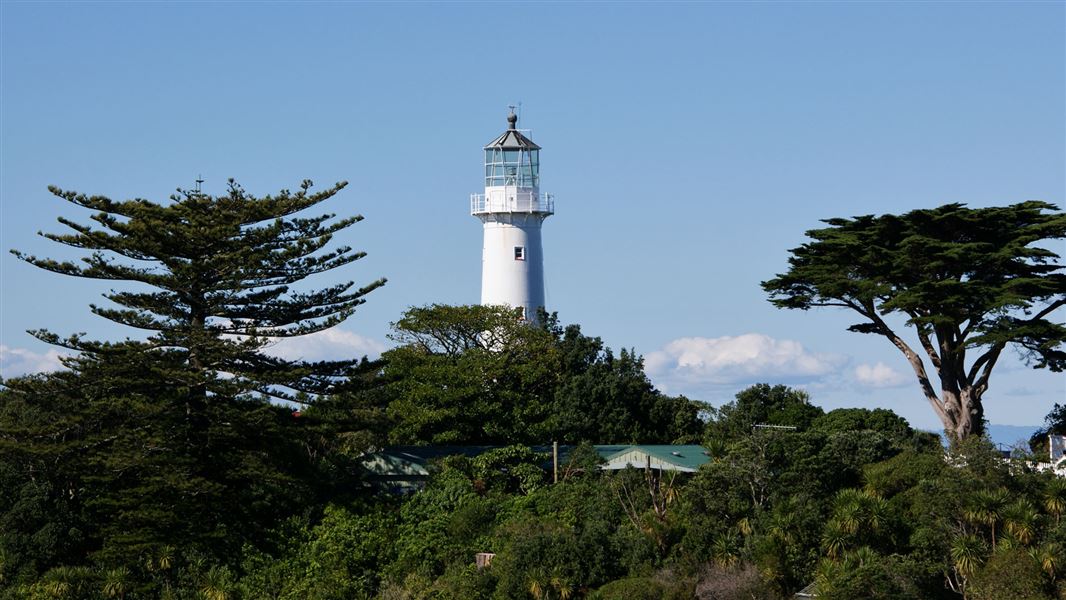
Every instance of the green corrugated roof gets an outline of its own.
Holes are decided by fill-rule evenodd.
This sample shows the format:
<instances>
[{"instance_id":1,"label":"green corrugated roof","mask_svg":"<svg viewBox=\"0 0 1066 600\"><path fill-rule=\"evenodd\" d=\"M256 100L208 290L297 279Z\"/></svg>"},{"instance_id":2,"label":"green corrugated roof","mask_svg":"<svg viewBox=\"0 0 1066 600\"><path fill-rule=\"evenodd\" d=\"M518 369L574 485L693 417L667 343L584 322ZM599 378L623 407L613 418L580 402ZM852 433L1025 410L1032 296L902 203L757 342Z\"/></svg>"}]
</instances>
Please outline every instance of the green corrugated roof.
<instances>
[{"instance_id":1,"label":"green corrugated roof","mask_svg":"<svg viewBox=\"0 0 1066 600\"><path fill-rule=\"evenodd\" d=\"M449 456L463 455L469 457L474 457L486 452L504 446L389 446L373 454L364 455L362 463L372 472L380 476L399 475L409 476L417 472L425 473L427 467L431 461ZM607 462L628 452L636 451L644 453L663 463L672 464L686 470L697 470L701 465L710 461L709 453L700 445L649 445L617 444L615 445L595 445L594 450ZM559 445L559 460L561 465L567 463L570 453L577 447L572 445ZM530 446L536 452L551 455L552 446Z\"/></svg>"},{"instance_id":2,"label":"green corrugated roof","mask_svg":"<svg viewBox=\"0 0 1066 600\"><path fill-rule=\"evenodd\" d=\"M619 448L604 459L609 460L614 457L635 450L645 453L663 462L676 465L683 468L697 470L702 465L710 461L710 456L706 449L698 445L631 445L627 446L602 446L604 448ZM602 447L597 446L597 452Z\"/></svg>"}]
</instances>

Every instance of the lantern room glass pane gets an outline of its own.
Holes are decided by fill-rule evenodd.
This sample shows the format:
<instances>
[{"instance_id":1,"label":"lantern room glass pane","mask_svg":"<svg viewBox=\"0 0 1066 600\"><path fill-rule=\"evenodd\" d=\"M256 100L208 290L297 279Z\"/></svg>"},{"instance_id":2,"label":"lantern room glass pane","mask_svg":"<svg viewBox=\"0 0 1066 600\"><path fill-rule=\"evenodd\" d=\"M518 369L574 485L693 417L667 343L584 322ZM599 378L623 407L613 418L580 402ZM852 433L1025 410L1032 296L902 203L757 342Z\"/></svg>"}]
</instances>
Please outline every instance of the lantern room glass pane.
<instances>
[{"instance_id":1,"label":"lantern room glass pane","mask_svg":"<svg viewBox=\"0 0 1066 600\"><path fill-rule=\"evenodd\" d=\"M485 174L487 186L507 186L534 187L539 186L539 152L535 150L493 148L485 150Z\"/></svg>"}]
</instances>

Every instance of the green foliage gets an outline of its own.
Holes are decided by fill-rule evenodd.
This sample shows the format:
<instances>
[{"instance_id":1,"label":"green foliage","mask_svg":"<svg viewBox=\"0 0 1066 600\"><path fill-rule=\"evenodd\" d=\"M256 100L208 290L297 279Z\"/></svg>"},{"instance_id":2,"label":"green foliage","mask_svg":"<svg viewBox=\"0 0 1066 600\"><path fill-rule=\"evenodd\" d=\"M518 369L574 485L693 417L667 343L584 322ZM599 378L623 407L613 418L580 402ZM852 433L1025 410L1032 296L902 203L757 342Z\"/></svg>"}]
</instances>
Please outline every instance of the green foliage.
<instances>
[{"instance_id":1,"label":"green foliage","mask_svg":"<svg viewBox=\"0 0 1066 600\"><path fill-rule=\"evenodd\" d=\"M566 459L560 459L559 470L559 477L561 481L577 478L595 477L599 475L599 468L605 461L596 450L594 444L583 442L571 449Z\"/></svg>"},{"instance_id":2,"label":"green foliage","mask_svg":"<svg viewBox=\"0 0 1066 600\"><path fill-rule=\"evenodd\" d=\"M384 506L360 515L340 506L330 505L325 508L321 521L311 529L303 528L291 531L279 556L272 556L249 549L243 567L246 574L241 580L240 589L246 598L310 599L335 599L372 598L378 588L383 567L392 560L392 537L397 517Z\"/></svg>"},{"instance_id":3,"label":"green foliage","mask_svg":"<svg viewBox=\"0 0 1066 600\"><path fill-rule=\"evenodd\" d=\"M589 595L590 600L686 600L692 597L692 592L684 582L653 577L636 577L618 580L605 585Z\"/></svg>"},{"instance_id":4,"label":"green foliage","mask_svg":"<svg viewBox=\"0 0 1066 600\"><path fill-rule=\"evenodd\" d=\"M437 305L411 309L393 325L393 339L401 345L383 354L386 364L384 373L389 397L388 413L393 420L390 442L410 444L504 443L530 443L543 440L547 396L555 380L552 341L546 331L523 324L510 309L484 306L455 307Z\"/></svg>"},{"instance_id":5,"label":"green foliage","mask_svg":"<svg viewBox=\"0 0 1066 600\"><path fill-rule=\"evenodd\" d=\"M1053 519L1037 502L1061 480L1045 475L1030 474L1020 471L1012 474L991 445L983 440L972 439L956 445L946 456L939 453L909 451L885 462L869 466L865 471L867 480L866 493L885 502L889 516L876 539L868 536L872 527L859 527L865 538L854 543L871 543L883 556L904 556L910 577L925 590L923 597L929 597L937 582L946 582L950 588L975 598L975 583L1002 553L1025 552L1043 571L1044 585L1051 586L1055 575L1055 549L1042 549L1061 535ZM840 514L835 514L831 524L839 528ZM826 540L833 538L833 528L826 527ZM1008 594L989 597L1017 597Z\"/></svg>"},{"instance_id":6,"label":"green foliage","mask_svg":"<svg viewBox=\"0 0 1066 600\"><path fill-rule=\"evenodd\" d=\"M907 438L912 432L906 420L887 409L844 408L834 410L818 417L812 425L812 429L829 433L836 433L848 431L869 430L875 431L898 438Z\"/></svg>"},{"instance_id":7,"label":"green foliage","mask_svg":"<svg viewBox=\"0 0 1066 600\"><path fill-rule=\"evenodd\" d=\"M609 486L605 485L598 473L572 477L556 485L538 487L526 493L514 485L484 485L470 459L446 460L424 491L405 501L400 513L400 524L395 530L396 561L386 568L389 581L384 588L395 597L466 597L525 598L539 593L544 597L582 597L590 587L596 587L629 573L649 572L655 568L656 553L644 536L631 528ZM496 553L492 566L479 573L471 568L476 552ZM501 465L495 458L491 463Z\"/></svg>"},{"instance_id":8,"label":"green foliage","mask_svg":"<svg viewBox=\"0 0 1066 600\"><path fill-rule=\"evenodd\" d=\"M537 453L524 446L509 446L488 451L472 459L472 473L480 490L500 492L529 494L546 483L546 474L540 466L548 459L547 455Z\"/></svg>"},{"instance_id":9,"label":"green foliage","mask_svg":"<svg viewBox=\"0 0 1066 600\"><path fill-rule=\"evenodd\" d=\"M1066 480L1057 478L1051 480L1044 491L1041 499L1044 510L1055 519L1056 526L1061 523L1061 516L1066 510Z\"/></svg>"},{"instance_id":10,"label":"green foliage","mask_svg":"<svg viewBox=\"0 0 1066 600\"><path fill-rule=\"evenodd\" d=\"M994 553L987 563L974 574L967 595L974 600L999 600L1009 598L1013 600L1049 600L1053 598L1051 587L1043 572L1039 563L1030 554L1020 549L998 551Z\"/></svg>"},{"instance_id":11,"label":"green foliage","mask_svg":"<svg viewBox=\"0 0 1066 600\"><path fill-rule=\"evenodd\" d=\"M28 600L79 600L90 596L97 586L98 581L95 573L89 569L84 567L59 566L50 569L41 576L39 580L30 585L24 586L18 591L20 595Z\"/></svg>"},{"instance_id":12,"label":"green foliage","mask_svg":"<svg viewBox=\"0 0 1066 600\"><path fill-rule=\"evenodd\" d=\"M942 453L925 451L907 450L892 458L877 463L866 465L863 472L867 490L880 497L890 497L917 486L922 482L930 482L945 475L945 465Z\"/></svg>"},{"instance_id":13,"label":"green foliage","mask_svg":"<svg viewBox=\"0 0 1066 600\"><path fill-rule=\"evenodd\" d=\"M590 454L585 467L548 486L542 466L546 458L520 446L500 448L473 458L453 456L436 465L426 490L405 498L371 497L350 503L327 502L301 516L283 516L293 508L277 511L279 526L232 550L230 560L196 550L196 542L177 547L143 545L141 553L96 553L99 567L21 579L4 599L41 597L75 584L104 597L243 598L422 598L457 599L641 597L781 599L814 581L825 598L952 598L951 588L975 598L987 586L1002 598L1001 582L992 573L1000 556L1023 551L1029 562L1026 572L1045 594L1061 583L1061 550L1066 530L1055 518L1058 478L1021 471L1012 473L985 441L967 439L948 452L915 442L914 432L892 415L847 411L809 418L805 431L755 430L739 436L694 476L656 476L634 469L613 474L598 471ZM281 436L299 441L304 422L290 417ZM490 566L478 570L473 561L479 551L496 554ZM32 527L23 533L5 533L7 540L30 540ZM322 500L309 488L306 503L312 507ZM327 494L344 497L340 487L325 487ZM91 517L94 504L86 501L80 509ZM1027 594L1032 589L1014 586L1009 593Z\"/></svg>"},{"instance_id":14,"label":"green foliage","mask_svg":"<svg viewBox=\"0 0 1066 600\"><path fill-rule=\"evenodd\" d=\"M825 554L832 559L842 558L848 551L863 547L874 548L890 545L885 543L895 520L886 501L868 491L862 491L852 488L846 488L837 493L835 500L831 519L826 523L822 543Z\"/></svg>"},{"instance_id":15,"label":"green foliage","mask_svg":"<svg viewBox=\"0 0 1066 600\"><path fill-rule=\"evenodd\" d=\"M297 442L299 438L290 410L265 403L214 396L195 425L187 417L185 392L152 379L164 357L132 350L113 362L85 356L76 360L78 370L7 382L5 436L0 449L17 471L31 475L31 480L21 483L18 500L2 507L2 519L11 521L0 538L0 543L20 557L69 561L91 552L103 563L124 563L153 547L169 543L222 557L235 553L244 543L260 539L271 521L311 499L311 470ZM40 417L57 413L54 420Z\"/></svg>"},{"instance_id":16,"label":"green foliage","mask_svg":"<svg viewBox=\"0 0 1066 600\"><path fill-rule=\"evenodd\" d=\"M408 310L393 326L392 339L401 345L384 354L388 413L393 422L389 441L400 444L531 444L558 441L562 443L661 443L693 441L703 426L699 418L700 405L682 397L668 397L655 390L644 373L642 358L624 349L617 357L597 338L585 337L576 325L560 328L554 315L541 315L539 328L520 321L513 310L505 307L435 305Z\"/></svg>"},{"instance_id":17,"label":"green foliage","mask_svg":"<svg viewBox=\"0 0 1066 600\"><path fill-rule=\"evenodd\" d=\"M587 578L581 563L588 558L580 554L581 549L577 535L554 522L512 521L506 528L507 538L506 545L501 547L492 568L499 581L495 596L499 598L510 598L525 597L527 592L534 598L556 598L564 594L572 595L575 588Z\"/></svg>"},{"instance_id":18,"label":"green foliage","mask_svg":"<svg viewBox=\"0 0 1066 600\"><path fill-rule=\"evenodd\" d=\"M104 597L109 598L123 598L131 592L132 586L131 573L129 568L123 566L116 568L107 570L104 575L104 580L101 590Z\"/></svg>"},{"instance_id":19,"label":"green foliage","mask_svg":"<svg viewBox=\"0 0 1066 600\"><path fill-rule=\"evenodd\" d=\"M902 215L864 216L824 220L829 227L806 232L812 241L790 251L789 271L761 284L777 307L805 310L823 306L844 307L862 318L848 330L884 336L905 355L924 394L951 436L956 439L983 432L983 395L1000 354L1009 344L1021 349L1039 368L1066 369L1065 327L1046 318L1066 303L1066 277L1056 255L1044 242L1066 237L1066 215L1050 204L1033 201L1002 207L970 209L958 204L912 211ZM902 315L917 334L920 349L914 350L885 320L894 313ZM934 390L921 353L925 354L943 385Z\"/></svg>"},{"instance_id":20,"label":"green foliage","mask_svg":"<svg viewBox=\"0 0 1066 600\"><path fill-rule=\"evenodd\" d=\"M529 501L509 507L489 543L498 556L492 567L500 581L495 595L505 598L520 596L534 582L546 590L553 588L558 592L596 587L625 574L623 563L634 569L651 568L655 554L644 537L630 529L610 488L598 479L582 479L544 488L529 497Z\"/></svg>"},{"instance_id":21,"label":"green foliage","mask_svg":"<svg viewBox=\"0 0 1066 600\"><path fill-rule=\"evenodd\" d=\"M734 583L728 589L743 585L741 579L727 573L745 564L758 568L758 580L783 595L817 579L821 596L836 598L948 598L967 589L995 551L1026 550L1042 568L1048 586L1062 569L1056 554L1064 532L1048 506L1057 510L1061 479L1012 469L987 441L975 438L958 443L947 453L891 414L849 410L816 417L806 431L756 430L743 435L744 426L734 427L735 434L681 491L679 555L674 557L691 570L707 563ZM729 425L742 411L727 405L709 431L730 431Z\"/></svg>"},{"instance_id":22,"label":"green foliage","mask_svg":"<svg viewBox=\"0 0 1066 600\"><path fill-rule=\"evenodd\" d=\"M394 532L396 560L387 567L386 576L393 581L401 581L412 572L431 580L441 575L449 563L471 561L476 552L486 551L484 540L494 525L496 512L501 509L495 503L479 495L470 477L468 460L457 466L447 462L440 472L435 474L425 489L404 503L400 511L400 522Z\"/></svg>"},{"instance_id":23,"label":"green foliage","mask_svg":"<svg viewBox=\"0 0 1066 600\"><path fill-rule=\"evenodd\" d=\"M715 412L713 421L708 424L707 429L708 442L717 445L726 444L750 436L755 425L766 425L792 427L802 430L808 429L824 413L821 409L810 404L810 397L806 392L781 385L772 386L761 382L743 390L736 395L736 400L721 407Z\"/></svg>"},{"instance_id":24,"label":"green foliage","mask_svg":"<svg viewBox=\"0 0 1066 600\"><path fill-rule=\"evenodd\" d=\"M84 426L85 415L77 413L76 406L69 398L58 396L51 403L28 401L21 394L9 389L0 389L0 540L1 573L5 584L31 580L52 566L77 563L92 544L87 535L88 523L79 489L80 472L86 468L84 457L73 443L47 436L56 426L76 431ZM38 444L30 444L31 436L41 436Z\"/></svg>"},{"instance_id":25,"label":"green foliage","mask_svg":"<svg viewBox=\"0 0 1066 600\"><path fill-rule=\"evenodd\" d=\"M819 566L816 579L818 598L829 600L922 600L929 597L921 585L921 574L915 572L913 565L897 556L884 556L861 549L841 556L839 561L825 560Z\"/></svg>"},{"instance_id":26,"label":"green foliage","mask_svg":"<svg viewBox=\"0 0 1066 600\"><path fill-rule=\"evenodd\" d=\"M443 575L435 580L417 596L437 600L490 600L496 585L496 577L491 569L478 569L473 563L464 565L456 564L450 565Z\"/></svg>"},{"instance_id":27,"label":"green foliage","mask_svg":"<svg viewBox=\"0 0 1066 600\"><path fill-rule=\"evenodd\" d=\"M32 265L64 275L144 284L153 292L113 291L104 295L120 308L90 305L93 313L121 324L151 332L144 350L171 349L181 357L185 368L170 371L172 376L195 391L208 389L231 396L249 392L292 398L283 388L314 394L332 392L336 377L344 376L356 364L355 360L309 363L274 358L258 352L273 338L298 336L327 329L349 317L369 292L384 284L384 279L354 290L352 281L309 292L295 292L292 287L313 275L339 268L364 256L346 246L324 251L334 235L362 219L358 215L330 223L331 214L308 218L291 216L328 200L347 185L342 182L322 192L310 193L312 183L305 180L296 194L284 189L275 196L254 197L231 180L227 195L212 197L197 191L180 191L163 205L140 199L116 202L108 198L49 188L55 195L75 205L92 210L95 227L61 217L59 221L74 233L41 235L58 243L92 252L76 264L12 252ZM78 336L63 339L46 330L34 332L40 339L78 351L106 355L113 351L110 344L87 341Z\"/></svg>"},{"instance_id":28,"label":"green foliage","mask_svg":"<svg viewBox=\"0 0 1066 600\"><path fill-rule=\"evenodd\" d=\"M559 326L556 315L541 315L542 326L553 334L560 361L559 371L560 379L553 392L548 428L553 440L573 444L585 441L593 443L698 443L702 425L700 417L703 405L683 397L666 396L655 389L644 373L643 359L633 351L624 349L616 356L599 338L584 335L578 325Z\"/></svg>"},{"instance_id":29,"label":"green foliage","mask_svg":"<svg viewBox=\"0 0 1066 600\"><path fill-rule=\"evenodd\" d=\"M340 488L351 488L356 479L346 458L364 441L353 404L376 366L357 359L312 363L284 360L260 352L271 339L322 331L346 318L382 280L356 290L350 282L313 290L305 287L307 278L351 263L362 256L347 247L327 248L333 236L359 220L294 216L334 196L345 184L314 194L306 181L299 192L256 198L232 182L227 194L216 198L186 190L162 204L141 200L118 202L51 188L54 194L75 205L93 210L91 226L60 218L73 234L45 234L46 238L88 252L78 263L14 254L35 266L62 274L123 282L137 287L104 294L116 307L90 306L96 315L148 332L145 341L95 342L76 335L65 339L44 330L33 332L42 339L81 352L64 362L71 370L5 381L0 392L0 548L5 556L4 578L14 583L30 582L63 566L90 564L109 574L111 595L124 595L127 584L159 592L177 584L179 569L186 584L211 597L229 595L237 576L232 570L243 546L264 547L274 524ZM334 400L302 421L290 409L268 403L270 397L308 402L336 393ZM170 559L181 567L141 567L142 560L174 547L181 549Z\"/></svg>"}]
</instances>

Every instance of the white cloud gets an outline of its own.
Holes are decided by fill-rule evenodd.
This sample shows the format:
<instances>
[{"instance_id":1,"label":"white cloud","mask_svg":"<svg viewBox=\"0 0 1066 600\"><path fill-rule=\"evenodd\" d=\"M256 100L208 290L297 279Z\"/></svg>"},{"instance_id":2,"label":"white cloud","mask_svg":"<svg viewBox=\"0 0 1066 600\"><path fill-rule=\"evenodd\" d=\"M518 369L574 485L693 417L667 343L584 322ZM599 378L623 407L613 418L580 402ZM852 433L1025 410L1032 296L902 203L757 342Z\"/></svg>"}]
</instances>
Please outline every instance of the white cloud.
<instances>
[{"instance_id":1,"label":"white cloud","mask_svg":"<svg viewBox=\"0 0 1066 600\"><path fill-rule=\"evenodd\" d=\"M906 385L911 381L905 374L901 373L881 362L875 364L860 364L855 368L854 373L856 380L861 384L869 387L880 388L898 387Z\"/></svg>"},{"instance_id":2,"label":"white cloud","mask_svg":"<svg viewBox=\"0 0 1066 600\"><path fill-rule=\"evenodd\" d=\"M335 328L297 338L281 339L263 350L266 354L290 360L304 360L311 361L359 358L366 356L376 358L387 348L384 344L376 340L347 331ZM9 378L27 374L59 370L64 368L60 360L61 353L55 350L50 350L40 353L22 348L15 348L0 344L0 377Z\"/></svg>"},{"instance_id":3,"label":"white cloud","mask_svg":"<svg viewBox=\"0 0 1066 600\"><path fill-rule=\"evenodd\" d=\"M21 348L14 348L0 344L0 376L7 378L15 377L28 374L59 370L64 368L60 361L61 353L55 350L51 350L41 353Z\"/></svg>"},{"instance_id":4,"label":"white cloud","mask_svg":"<svg viewBox=\"0 0 1066 600\"><path fill-rule=\"evenodd\" d=\"M327 330L299 337L282 339L264 349L264 353L288 360L300 360L311 361L352 359L367 356L374 359L386 349L385 345L379 341L337 328Z\"/></svg>"},{"instance_id":5,"label":"white cloud","mask_svg":"<svg viewBox=\"0 0 1066 600\"><path fill-rule=\"evenodd\" d=\"M741 335L715 338L693 337L679 338L668 343L660 350L647 354L645 363L648 374L664 389L690 390L694 387L766 381L776 382L809 380L829 374L839 369L846 360L839 356L808 351L798 342L790 340L778 340L762 334L751 333Z\"/></svg>"}]
</instances>

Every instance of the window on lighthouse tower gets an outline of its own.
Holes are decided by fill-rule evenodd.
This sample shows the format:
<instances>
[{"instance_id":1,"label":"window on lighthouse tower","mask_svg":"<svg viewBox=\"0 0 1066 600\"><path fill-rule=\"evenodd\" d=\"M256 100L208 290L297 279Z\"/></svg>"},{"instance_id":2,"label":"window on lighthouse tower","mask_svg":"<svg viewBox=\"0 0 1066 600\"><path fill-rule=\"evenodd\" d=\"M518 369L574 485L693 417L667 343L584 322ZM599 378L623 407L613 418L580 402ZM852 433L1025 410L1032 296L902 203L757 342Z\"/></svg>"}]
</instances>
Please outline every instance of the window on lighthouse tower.
<instances>
[{"instance_id":1,"label":"window on lighthouse tower","mask_svg":"<svg viewBox=\"0 0 1066 600\"><path fill-rule=\"evenodd\" d=\"M525 247L521 246L514 246L514 259L517 261L524 261L526 258L525 251Z\"/></svg>"}]
</instances>

